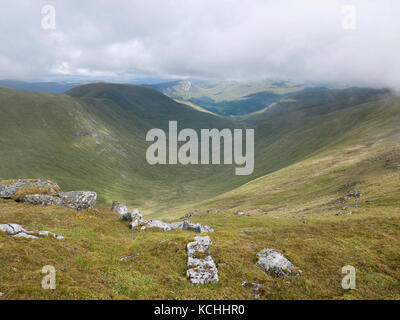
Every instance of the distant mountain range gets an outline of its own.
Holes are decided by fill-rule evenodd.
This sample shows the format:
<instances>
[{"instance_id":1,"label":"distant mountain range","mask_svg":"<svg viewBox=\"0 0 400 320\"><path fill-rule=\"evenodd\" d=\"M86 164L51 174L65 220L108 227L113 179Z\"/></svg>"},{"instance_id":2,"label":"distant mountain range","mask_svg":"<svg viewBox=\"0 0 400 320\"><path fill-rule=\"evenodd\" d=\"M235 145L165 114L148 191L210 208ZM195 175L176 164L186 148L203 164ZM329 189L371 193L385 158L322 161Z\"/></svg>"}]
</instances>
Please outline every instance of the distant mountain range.
<instances>
[{"instance_id":1,"label":"distant mountain range","mask_svg":"<svg viewBox=\"0 0 400 320\"><path fill-rule=\"evenodd\" d=\"M232 115L242 115L260 110L281 99L295 93L307 90L315 90L326 89L323 87L307 83L297 83L289 81L264 80L260 81L198 81L194 82L185 80L146 85L161 92L174 99L186 101L215 113L227 116Z\"/></svg>"}]
</instances>

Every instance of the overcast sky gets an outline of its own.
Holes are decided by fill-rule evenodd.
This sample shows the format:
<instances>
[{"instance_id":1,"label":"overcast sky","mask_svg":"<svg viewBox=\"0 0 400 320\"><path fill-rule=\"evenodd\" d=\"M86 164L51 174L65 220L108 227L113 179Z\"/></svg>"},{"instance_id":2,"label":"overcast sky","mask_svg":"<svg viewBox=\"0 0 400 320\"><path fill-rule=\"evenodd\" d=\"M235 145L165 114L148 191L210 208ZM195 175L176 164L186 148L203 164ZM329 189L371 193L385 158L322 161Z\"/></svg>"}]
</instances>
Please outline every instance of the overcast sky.
<instances>
[{"instance_id":1,"label":"overcast sky","mask_svg":"<svg viewBox=\"0 0 400 320\"><path fill-rule=\"evenodd\" d=\"M359 0L273 0L130 0L40 1L25 0L1 1L0 13L0 78L26 80L58 76L78 75L84 78L91 76L120 79L132 79L139 76L178 78L189 77L227 79L254 79L270 77L323 82L329 81L347 84L400 87L400 0ZM44 30L42 22L48 27L51 22L41 11L45 4L53 5L56 13L55 30Z\"/></svg>"}]
</instances>

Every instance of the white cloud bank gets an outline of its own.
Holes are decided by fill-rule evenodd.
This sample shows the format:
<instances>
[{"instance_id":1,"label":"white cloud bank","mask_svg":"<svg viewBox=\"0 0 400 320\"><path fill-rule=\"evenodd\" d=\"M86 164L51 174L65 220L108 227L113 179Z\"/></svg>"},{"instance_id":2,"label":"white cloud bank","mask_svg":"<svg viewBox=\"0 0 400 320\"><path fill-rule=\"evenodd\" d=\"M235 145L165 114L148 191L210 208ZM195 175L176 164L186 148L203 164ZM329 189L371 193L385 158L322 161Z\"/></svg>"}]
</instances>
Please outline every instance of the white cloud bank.
<instances>
[{"instance_id":1,"label":"white cloud bank","mask_svg":"<svg viewBox=\"0 0 400 320\"><path fill-rule=\"evenodd\" d=\"M250 79L270 77L360 85L400 87L400 2L396 0L273 0L152 0L110 1L106 0L68 1L49 0L45 1L16 0L1 4L0 35L0 78L28 79L44 77L50 75L65 75L133 77L140 75L159 77L186 77ZM56 8L56 30L44 30L41 26L41 8L48 3ZM343 12L343 6L354 6L356 12L355 29L342 28L348 13Z\"/></svg>"}]
</instances>

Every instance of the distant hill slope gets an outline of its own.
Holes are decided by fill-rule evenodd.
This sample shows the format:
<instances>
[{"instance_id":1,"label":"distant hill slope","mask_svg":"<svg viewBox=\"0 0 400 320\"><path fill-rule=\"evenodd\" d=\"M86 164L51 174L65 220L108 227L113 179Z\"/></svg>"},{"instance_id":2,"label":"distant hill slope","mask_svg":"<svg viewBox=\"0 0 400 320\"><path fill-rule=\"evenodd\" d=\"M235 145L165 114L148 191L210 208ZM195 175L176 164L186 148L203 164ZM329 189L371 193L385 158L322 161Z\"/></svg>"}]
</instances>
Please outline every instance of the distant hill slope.
<instances>
[{"instance_id":1,"label":"distant hill slope","mask_svg":"<svg viewBox=\"0 0 400 320\"><path fill-rule=\"evenodd\" d=\"M0 146L3 151L0 160L0 178L47 178L58 182L64 190L88 189L99 192L99 204L108 204L114 199L118 199L130 205L153 211L163 209L185 203L201 201L231 190L257 178L304 160L339 141L351 130L363 125L367 118L377 116L373 108L365 107L364 101L377 100L376 106L383 102L381 93L372 90L342 91L342 99L320 99L318 91L308 93L313 104L299 104L282 112L273 113L256 121L252 118L226 118L195 110L189 106L178 103L153 89L137 86L99 83L82 86L70 90L65 94L54 94L36 93L0 88ZM167 129L168 120L177 120L180 128L238 128L247 126L255 128L255 169L253 174L248 176L234 176L234 165L149 165L145 159L146 149L151 144L144 140L148 130L155 127ZM372 134L379 135L379 126L370 129ZM384 107L380 115L387 114Z\"/></svg>"},{"instance_id":2,"label":"distant hill slope","mask_svg":"<svg viewBox=\"0 0 400 320\"><path fill-rule=\"evenodd\" d=\"M75 87L81 85L77 83L53 82L30 82L11 80L0 80L0 85L5 87L15 89L35 92L54 93L63 93L68 90Z\"/></svg>"},{"instance_id":3,"label":"distant hill slope","mask_svg":"<svg viewBox=\"0 0 400 320\"><path fill-rule=\"evenodd\" d=\"M232 115L240 115L258 111L292 93L306 89L319 89L315 85L302 83L295 83L288 81L262 80L263 81L201 81L195 82L183 80L156 84L146 85L167 95L172 98L187 101L218 114L227 116Z\"/></svg>"}]
</instances>

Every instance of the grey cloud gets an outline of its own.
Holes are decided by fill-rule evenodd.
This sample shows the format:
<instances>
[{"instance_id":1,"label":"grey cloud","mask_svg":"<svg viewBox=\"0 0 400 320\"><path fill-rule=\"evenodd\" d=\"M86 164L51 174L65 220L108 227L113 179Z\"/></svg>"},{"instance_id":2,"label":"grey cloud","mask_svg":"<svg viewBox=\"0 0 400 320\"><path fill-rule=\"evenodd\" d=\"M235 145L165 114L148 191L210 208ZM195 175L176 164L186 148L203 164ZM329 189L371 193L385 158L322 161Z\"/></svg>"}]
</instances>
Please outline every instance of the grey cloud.
<instances>
[{"instance_id":1,"label":"grey cloud","mask_svg":"<svg viewBox=\"0 0 400 320\"><path fill-rule=\"evenodd\" d=\"M335 0L286 0L280 1L254 0L242 1L224 0L218 1L208 0L108 1L102 0L74 1L29 1L18 0L2 5L0 27L1 31L0 72L3 78L16 78L20 79L62 74L134 77L138 74L163 77L187 77L251 79L269 77L286 77L291 79L352 84L400 87L400 22L398 18L400 6L399 1ZM53 31L46 31L41 28L41 7L45 4L52 4L56 7L57 28ZM342 26L342 5L352 5L356 8L357 20L356 30L345 30Z\"/></svg>"}]
</instances>

